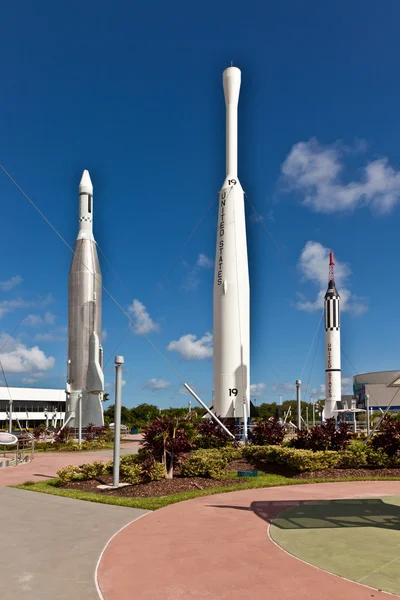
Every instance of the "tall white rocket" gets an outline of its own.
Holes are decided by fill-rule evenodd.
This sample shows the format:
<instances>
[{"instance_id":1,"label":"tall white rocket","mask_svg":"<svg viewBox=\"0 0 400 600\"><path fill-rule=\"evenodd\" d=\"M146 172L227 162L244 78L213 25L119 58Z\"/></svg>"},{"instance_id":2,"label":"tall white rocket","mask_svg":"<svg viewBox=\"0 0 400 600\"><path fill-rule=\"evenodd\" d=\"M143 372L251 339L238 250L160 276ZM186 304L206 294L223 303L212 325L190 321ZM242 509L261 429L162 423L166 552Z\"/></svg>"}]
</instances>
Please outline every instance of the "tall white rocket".
<instances>
[{"instance_id":1,"label":"tall white rocket","mask_svg":"<svg viewBox=\"0 0 400 600\"><path fill-rule=\"evenodd\" d=\"M340 334L340 297L335 286L334 275L334 255L330 252L329 275L329 281L327 290L324 301L325 333L326 385L326 397L323 418L326 419L336 416L337 402L341 400L341 357Z\"/></svg>"},{"instance_id":2,"label":"tall white rocket","mask_svg":"<svg viewBox=\"0 0 400 600\"><path fill-rule=\"evenodd\" d=\"M222 418L238 418L243 420L245 403L247 418L250 413L250 316L249 283L244 198L244 194L238 178L238 105L241 80L241 71L235 67L230 67L223 72L223 85L226 108L226 177L219 198L219 205L214 284L214 373L213 378L214 394L212 406L216 415Z\"/></svg>"},{"instance_id":3,"label":"tall white rocket","mask_svg":"<svg viewBox=\"0 0 400 600\"><path fill-rule=\"evenodd\" d=\"M100 343L101 337L102 289L102 277L93 232L93 188L89 173L86 169L82 176L79 187L79 229L69 274L68 291L68 366L66 396L66 420L71 417L67 425L78 428L79 422L80 400L82 413L82 427L91 423L98 426L104 425L102 402L104 387L103 362L103 350Z\"/></svg>"}]
</instances>

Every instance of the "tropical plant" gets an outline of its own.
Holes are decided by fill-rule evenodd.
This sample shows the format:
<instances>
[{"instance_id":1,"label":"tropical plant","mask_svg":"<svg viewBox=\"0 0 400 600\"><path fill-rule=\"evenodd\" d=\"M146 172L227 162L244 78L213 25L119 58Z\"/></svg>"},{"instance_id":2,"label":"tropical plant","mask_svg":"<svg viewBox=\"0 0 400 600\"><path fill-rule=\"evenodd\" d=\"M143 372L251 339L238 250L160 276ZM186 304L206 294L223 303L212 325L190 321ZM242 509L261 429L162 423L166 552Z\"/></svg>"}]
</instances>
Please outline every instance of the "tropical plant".
<instances>
[{"instance_id":1,"label":"tropical plant","mask_svg":"<svg viewBox=\"0 0 400 600\"><path fill-rule=\"evenodd\" d=\"M180 456L191 449L194 435L194 427L189 414L185 418L167 417L158 417L144 430L143 441L143 447L151 453L155 460L162 463L166 469L165 477L168 479L173 479L173 468L177 463Z\"/></svg>"},{"instance_id":2,"label":"tropical plant","mask_svg":"<svg viewBox=\"0 0 400 600\"><path fill-rule=\"evenodd\" d=\"M382 449L388 456L393 457L400 451L400 420L399 420L391 415L386 415L381 422L379 432L374 435L371 440L372 446L375 450Z\"/></svg>"},{"instance_id":3,"label":"tropical plant","mask_svg":"<svg viewBox=\"0 0 400 600\"><path fill-rule=\"evenodd\" d=\"M214 419L211 418L206 420L201 420L196 426L198 435L195 440L195 446L200 449L217 448L223 447L232 442L232 438L228 435ZM238 432L238 428L233 424L226 423L226 428L234 435Z\"/></svg>"},{"instance_id":4,"label":"tropical plant","mask_svg":"<svg viewBox=\"0 0 400 600\"><path fill-rule=\"evenodd\" d=\"M272 417L270 417L267 421L263 421L256 424L254 428L250 432L249 441L259 446L268 445L280 445L283 441L285 434L285 429L281 424Z\"/></svg>"},{"instance_id":5,"label":"tropical plant","mask_svg":"<svg viewBox=\"0 0 400 600\"><path fill-rule=\"evenodd\" d=\"M290 445L298 449L304 449L316 451L327 450L344 450L349 443L351 438L348 423L342 422L337 425L335 419L327 419L326 423L321 424L314 427L309 430L304 429L298 430L296 438L292 441Z\"/></svg>"}]
</instances>

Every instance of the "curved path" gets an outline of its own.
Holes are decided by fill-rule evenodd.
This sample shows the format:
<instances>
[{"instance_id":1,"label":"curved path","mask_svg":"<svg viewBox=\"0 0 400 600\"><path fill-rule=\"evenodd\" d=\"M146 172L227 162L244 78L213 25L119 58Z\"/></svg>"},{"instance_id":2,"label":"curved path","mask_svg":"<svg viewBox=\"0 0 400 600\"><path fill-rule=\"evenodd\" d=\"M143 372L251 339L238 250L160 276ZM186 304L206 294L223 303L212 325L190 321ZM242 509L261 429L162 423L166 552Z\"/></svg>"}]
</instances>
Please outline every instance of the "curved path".
<instances>
[{"instance_id":1,"label":"curved path","mask_svg":"<svg viewBox=\"0 0 400 600\"><path fill-rule=\"evenodd\" d=\"M400 481L312 484L241 491L199 498L167 507L148 515L127 527L111 540L104 553L98 569L98 584L105 600L132 600L132 589L136 600L244 600L242 598L284 600L388 600L390 596L382 592L357 584L320 570L301 561L286 553L270 539L268 529L272 518L286 508L308 500L393 496L400 495Z\"/></svg>"},{"instance_id":2,"label":"curved path","mask_svg":"<svg viewBox=\"0 0 400 600\"><path fill-rule=\"evenodd\" d=\"M57 471L69 465L78 465L96 460L106 462L112 459L113 454L113 450L102 450L104 451L86 452L38 452L34 454L34 459L29 463L19 465L15 467L0 468L0 487L5 486L11 486L21 484L27 481L38 481L56 477ZM141 442L141 436L132 437L126 438L130 440L121 444L121 455L132 453L136 453Z\"/></svg>"}]
</instances>

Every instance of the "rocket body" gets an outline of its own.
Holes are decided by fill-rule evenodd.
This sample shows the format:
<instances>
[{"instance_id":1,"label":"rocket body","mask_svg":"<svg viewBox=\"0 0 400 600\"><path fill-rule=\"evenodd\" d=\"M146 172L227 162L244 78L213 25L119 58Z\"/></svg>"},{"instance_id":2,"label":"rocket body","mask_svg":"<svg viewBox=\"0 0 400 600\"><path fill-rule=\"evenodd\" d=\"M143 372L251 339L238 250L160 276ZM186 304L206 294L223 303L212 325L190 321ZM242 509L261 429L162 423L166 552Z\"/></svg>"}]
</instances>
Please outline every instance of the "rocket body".
<instances>
[{"instance_id":1,"label":"rocket body","mask_svg":"<svg viewBox=\"0 0 400 600\"><path fill-rule=\"evenodd\" d=\"M227 117L226 122L227 158L226 178L219 196L219 204L214 281L214 373L213 378L214 394L212 406L216 415L222 418L243 418L245 403L247 418L250 414L250 323L249 282L244 201L244 194L238 178L237 169L237 115L241 76L240 70L234 67L224 70L223 81Z\"/></svg>"},{"instance_id":2,"label":"rocket body","mask_svg":"<svg viewBox=\"0 0 400 600\"><path fill-rule=\"evenodd\" d=\"M91 423L97 426L104 425L103 411L101 402L104 390L103 355L101 344L102 278L92 227L93 223L93 189L88 171L84 171L79 188L79 230L69 274L68 291L68 367L66 397L66 419L73 413L73 417L69 422L69 426L78 428L79 402L81 396L82 408L82 427Z\"/></svg>"},{"instance_id":3,"label":"rocket body","mask_svg":"<svg viewBox=\"0 0 400 600\"><path fill-rule=\"evenodd\" d=\"M335 283L332 275L330 279L324 301L325 333L325 355L326 367L325 371L326 375L326 397L323 418L326 419L336 416L337 402L341 400L341 357L340 334L340 297L336 289ZM333 267L333 256L331 253L331 264Z\"/></svg>"}]
</instances>

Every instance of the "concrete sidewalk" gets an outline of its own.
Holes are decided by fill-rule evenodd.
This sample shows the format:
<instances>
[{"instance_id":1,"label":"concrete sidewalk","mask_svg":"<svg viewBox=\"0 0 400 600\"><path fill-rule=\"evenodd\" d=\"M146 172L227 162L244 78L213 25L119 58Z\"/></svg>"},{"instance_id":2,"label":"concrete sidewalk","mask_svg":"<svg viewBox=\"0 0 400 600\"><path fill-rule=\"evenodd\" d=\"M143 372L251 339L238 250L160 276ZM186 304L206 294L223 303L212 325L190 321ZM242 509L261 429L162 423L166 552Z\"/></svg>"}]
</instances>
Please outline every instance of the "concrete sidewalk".
<instances>
[{"instance_id":1,"label":"concrete sidewalk","mask_svg":"<svg viewBox=\"0 0 400 600\"><path fill-rule=\"evenodd\" d=\"M147 512L142 510L87 502L10 488L0 488L0 500L2 511L0 575L2 600L99 600L94 577L96 565L102 551L111 537L122 527Z\"/></svg>"}]
</instances>

